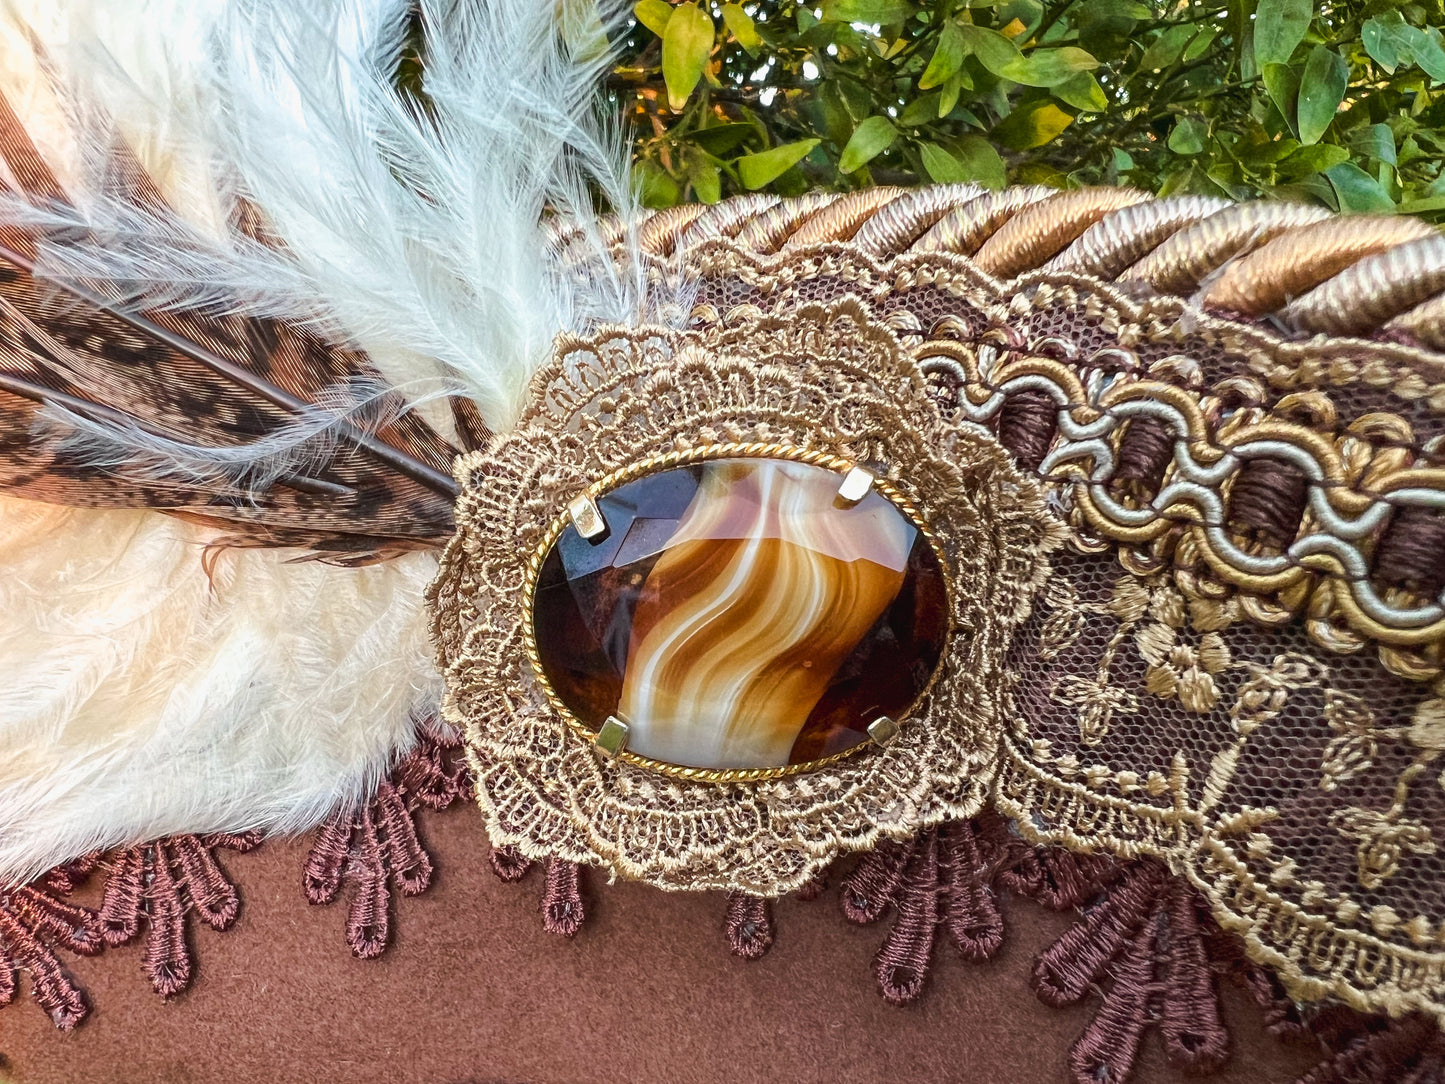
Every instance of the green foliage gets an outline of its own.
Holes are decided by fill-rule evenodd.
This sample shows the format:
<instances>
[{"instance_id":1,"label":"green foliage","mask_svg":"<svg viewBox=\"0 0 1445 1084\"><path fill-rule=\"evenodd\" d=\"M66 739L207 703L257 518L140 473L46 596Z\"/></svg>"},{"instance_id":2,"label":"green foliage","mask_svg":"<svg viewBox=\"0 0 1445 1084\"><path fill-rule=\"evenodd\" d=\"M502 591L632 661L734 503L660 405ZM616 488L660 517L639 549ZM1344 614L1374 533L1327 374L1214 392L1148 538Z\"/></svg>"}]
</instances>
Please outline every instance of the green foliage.
<instances>
[{"instance_id":1,"label":"green foliage","mask_svg":"<svg viewBox=\"0 0 1445 1084\"><path fill-rule=\"evenodd\" d=\"M1197 193L1242 199L1268 197L1312 201L1345 211L1406 211L1445 221L1445 57L1442 0L1395 3L1390 0L1019 0L753 0L741 2L642 0L609 85L635 134L638 184L653 207L760 190L792 195L814 186L846 191L874 184L951 183L1129 184L1159 194Z\"/></svg>"}]
</instances>

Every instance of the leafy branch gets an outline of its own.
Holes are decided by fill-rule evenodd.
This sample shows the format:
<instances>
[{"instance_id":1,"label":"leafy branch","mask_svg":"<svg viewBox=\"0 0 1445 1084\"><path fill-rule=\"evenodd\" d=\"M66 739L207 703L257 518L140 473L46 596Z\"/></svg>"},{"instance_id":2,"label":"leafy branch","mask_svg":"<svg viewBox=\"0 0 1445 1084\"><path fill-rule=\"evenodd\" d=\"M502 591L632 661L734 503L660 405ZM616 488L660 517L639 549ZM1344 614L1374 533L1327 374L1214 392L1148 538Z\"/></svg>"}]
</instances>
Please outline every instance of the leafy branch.
<instances>
[{"instance_id":1,"label":"leafy branch","mask_svg":"<svg viewBox=\"0 0 1445 1084\"><path fill-rule=\"evenodd\" d=\"M1300 199L1347 211L1413 211L1445 220L1445 55L1441 0L1397 4L1384 0L946 0L926 5L910 0L751 0L640 0L609 92L634 129L637 179L647 202L656 207L759 189L791 195L816 186L845 191L879 183L953 182L1135 185L1153 192Z\"/></svg>"}]
</instances>

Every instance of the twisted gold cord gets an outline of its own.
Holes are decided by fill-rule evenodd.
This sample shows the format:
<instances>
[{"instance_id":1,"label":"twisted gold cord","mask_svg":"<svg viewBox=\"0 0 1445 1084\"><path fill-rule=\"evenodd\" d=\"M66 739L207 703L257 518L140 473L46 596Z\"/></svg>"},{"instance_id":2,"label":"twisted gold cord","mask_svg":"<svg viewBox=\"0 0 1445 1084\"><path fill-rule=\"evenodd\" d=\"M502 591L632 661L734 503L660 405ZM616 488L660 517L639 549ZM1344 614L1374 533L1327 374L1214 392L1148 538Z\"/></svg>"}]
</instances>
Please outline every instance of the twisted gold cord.
<instances>
[{"instance_id":1,"label":"twisted gold cord","mask_svg":"<svg viewBox=\"0 0 1445 1084\"><path fill-rule=\"evenodd\" d=\"M990 191L958 183L910 190L882 186L848 194L813 193L787 200L757 193L707 207L691 206L657 212L640 228L643 251L662 256L709 238L728 237L760 255L828 242L850 242L877 260L912 252L947 252L969 256L990 275L1009 279L1039 269L1083 274L1154 293L1194 298L1207 309L1275 319L1296 332L1353 335L1392 334L1445 350L1445 235L1423 221L1406 217L1335 215L1319 207L1282 203L1232 204L1195 195L1157 199L1127 188L1095 188L1060 191L1035 186Z\"/></svg>"}]
</instances>

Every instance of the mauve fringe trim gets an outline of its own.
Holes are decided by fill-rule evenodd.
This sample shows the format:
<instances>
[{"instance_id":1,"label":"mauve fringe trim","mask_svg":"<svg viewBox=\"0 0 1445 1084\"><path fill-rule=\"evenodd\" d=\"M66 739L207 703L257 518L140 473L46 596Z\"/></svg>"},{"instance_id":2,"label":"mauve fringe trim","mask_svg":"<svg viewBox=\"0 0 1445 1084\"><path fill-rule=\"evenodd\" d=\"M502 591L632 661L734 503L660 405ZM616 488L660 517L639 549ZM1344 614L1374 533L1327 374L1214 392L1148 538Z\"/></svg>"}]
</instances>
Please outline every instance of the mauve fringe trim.
<instances>
[{"instance_id":1,"label":"mauve fringe trim","mask_svg":"<svg viewBox=\"0 0 1445 1084\"><path fill-rule=\"evenodd\" d=\"M545 861L545 883L542 901L543 925L547 932L570 938L574 937L584 922L586 914L581 891L579 867L574 863L555 858Z\"/></svg>"},{"instance_id":2,"label":"mauve fringe trim","mask_svg":"<svg viewBox=\"0 0 1445 1084\"><path fill-rule=\"evenodd\" d=\"M1101 1003L1065 1058L1074 1084L1122 1083L1131 1079L1148 1030L1158 1027L1169 1064L1192 1074L1209 1074L1228 1060L1230 1044L1216 989L1216 972L1239 980L1260 1006L1267 1029L1280 1039L1313 1035L1334 1052L1298 1084L1436 1084L1445 1078L1445 1037L1426 1016L1391 1021L1330 1005L1302 1013L1268 972L1246 959L1238 942L1204 919L1194 890L1153 861L1129 863L1024 844L999 818L945 824L860 857L840 885L841 908L852 922L875 923L892 907L895 919L872 963L882 997L899 1006L919 997L933 965L936 934L942 928L969 961L995 956L1006 934L1000 892L1012 891L1057 910L1083 909L1079 921L1038 956L1030 981L1045 1004L1067 1005L1098 995ZM0 893L0 1006L18 997L20 970L29 972L33 998L61 1030L73 1028L91 1011L84 992L59 963L55 948L86 956L147 934L141 962L153 988L166 997L185 989L196 973L185 922L192 911L218 931L235 923L241 896L213 853L218 846L242 851L257 844L254 835L175 837L111 855L101 906L95 911L65 900L100 863L96 856L53 871L31 886ZM334 900L344 879L358 882L347 923L348 944L363 959L377 955L390 940L391 881L405 894L426 890L434 867L414 827L416 805L450 804L466 787L444 744L426 741L364 810L319 829L305 868L306 897L314 903ZM727 898L723 926L732 953L752 961L766 954L777 936L771 901L735 892ZM573 937L586 919L581 869L571 862L545 860L542 910L545 929ZM509 847L492 850L489 864L502 881L520 881L534 864ZM814 900L827 888L820 876L796 894Z\"/></svg>"},{"instance_id":3,"label":"mauve fringe trim","mask_svg":"<svg viewBox=\"0 0 1445 1084\"><path fill-rule=\"evenodd\" d=\"M418 808L441 810L471 795L459 738L431 718L418 725L418 744L360 810L340 810L317 830L303 868L302 891L310 904L323 905L334 902L347 881L354 885L344 930L345 940L355 957L369 960L380 955L390 946L393 935L393 885L404 898L423 894L433 882L436 869L416 827Z\"/></svg>"},{"instance_id":4,"label":"mauve fringe trim","mask_svg":"<svg viewBox=\"0 0 1445 1084\"><path fill-rule=\"evenodd\" d=\"M213 930L224 931L233 925L242 909L239 891L213 855L219 847L243 853L259 844L259 835L248 833L179 836L115 852L108 872L96 921L99 934L107 946L118 947L145 935L141 966L155 991L166 998L187 990L194 977L194 955L187 938L187 919L192 913Z\"/></svg>"},{"instance_id":5,"label":"mauve fringe trim","mask_svg":"<svg viewBox=\"0 0 1445 1084\"><path fill-rule=\"evenodd\" d=\"M727 899L724 922L724 931L730 950L734 955L751 960L759 959L767 953L773 944L775 934L770 901L765 899L739 892L731 892Z\"/></svg>"}]
</instances>

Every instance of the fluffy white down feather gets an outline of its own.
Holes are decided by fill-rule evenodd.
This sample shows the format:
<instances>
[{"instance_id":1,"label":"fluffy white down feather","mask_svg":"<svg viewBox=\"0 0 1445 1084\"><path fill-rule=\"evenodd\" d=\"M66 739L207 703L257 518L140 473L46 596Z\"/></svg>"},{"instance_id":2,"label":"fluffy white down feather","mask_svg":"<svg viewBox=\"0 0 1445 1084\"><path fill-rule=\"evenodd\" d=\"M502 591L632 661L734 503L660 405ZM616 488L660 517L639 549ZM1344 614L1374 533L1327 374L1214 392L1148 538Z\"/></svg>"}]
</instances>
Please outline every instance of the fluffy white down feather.
<instances>
[{"instance_id":1,"label":"fluffy white down feather","mask_svg":"<svg viewBox=\"0 0 1445 1084\"><path fill-rule=\"evenodd\" d=\"M228 551L216 561L213 585L200 567L208 531L152 512L69 509L0 496L0 775L0 882L23 879L96 848L175 833L256 828L295 830L316 823L339 804L366 794L399 750L413 742L413 711L434 702L437 691L422 595L436 568L432 556L418 553L362 570L289 562L286 551Z\"/></svg>"},{"instance_id":2,"label":"fluffy white down feather","mask_svg":"<svg viewBox=\"0 0 1445 1084\"><path fill-rule=\"evenodd\" d=\"M589 186L624 211L632 207L624 148L586 118L601 55L578 59L557 42L556 9L544 0L420 0L434 42L429 54L431 112L424 115L390 95L388 80L409 0L8 0L7 17L29 23L59 70L99 95L184 218L122 222L85 181L103 133L75 133L45 87L15 21L0 26L0 82L99 235L129 241L80 258L81 273L137 284L168 304L194 304L235 292L249 311L302 312L374 351L389 381L427 393L442 379L470 390L493 425L505 425L558 331L637 318L642 295L625 271L575 278L555 273L538 227L545 206L572 217L585 244L602 245ZM435 701L438 683L426 634L423 593L436 565L425 553L358 570L291 562L288 551L228 551L209 583L200 563L208 531L155 513L65 509L0 496L0 884L17 881L96 848L176 833L256 828L301 830L366 793L414 737L413 713ZM250 198L270 215L286 251L226 253L216 226L234 197ZM217 258L195 260L196 244L167 264L172 238L211 238Z\"/></svg>"}]
</instances>

